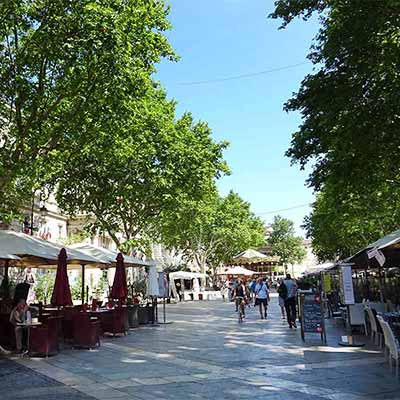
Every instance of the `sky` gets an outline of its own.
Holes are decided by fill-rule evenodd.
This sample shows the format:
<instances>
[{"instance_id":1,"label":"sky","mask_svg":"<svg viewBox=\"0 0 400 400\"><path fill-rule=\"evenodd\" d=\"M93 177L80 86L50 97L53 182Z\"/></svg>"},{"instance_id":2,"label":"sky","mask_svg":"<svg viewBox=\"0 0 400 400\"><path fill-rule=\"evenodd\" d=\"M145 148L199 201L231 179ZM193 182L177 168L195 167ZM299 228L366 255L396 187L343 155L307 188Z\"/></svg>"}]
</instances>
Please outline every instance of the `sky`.
<instances>
[{"instance_id":1,"label":"sky","mask_svg":"<svg viewBox=\"0 0 400 400\"><path fill-rule=\"evenodd\" d=\"M224 196L232 189L251 204L251 209L267 223L271 223L275 214L279 214L294 221L297 233L304 235L300 227L314 197L312 190L305 186L307 172L300 171L298 165L290 166L290 160L284 154L290 144L291 138L301 121L299 114L283 112L283 105L299 87L304 76L312 70L312 65L305 59L318 28L317 19L306 22L298 21L279 31L280 21L269 19L268 14L273 11L274 0L168 0L171 10L169 18L173 26L166 36L180 57L177 63L164 61L158 65L157 79L161 81L169 96L178 102L178 115L189 110L197 120L206 121L212 130L215 140L230 142L224 156L233 174L218 180L219 192ZM250 74L256 75L237 79L225 79ZM275 69L294 65L298 66L280 70Z\"/></svg>"}]
</instances>

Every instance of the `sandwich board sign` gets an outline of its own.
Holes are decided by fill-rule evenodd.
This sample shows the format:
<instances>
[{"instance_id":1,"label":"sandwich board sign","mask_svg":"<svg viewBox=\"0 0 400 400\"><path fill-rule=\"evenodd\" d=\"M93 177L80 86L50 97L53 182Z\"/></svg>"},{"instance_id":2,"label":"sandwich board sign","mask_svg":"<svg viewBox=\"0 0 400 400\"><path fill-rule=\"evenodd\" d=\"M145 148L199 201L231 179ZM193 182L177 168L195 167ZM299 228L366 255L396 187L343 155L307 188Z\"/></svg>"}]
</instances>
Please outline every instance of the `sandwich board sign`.
<instances>
[{"instance_id":1,"label":"sandwich board sign","mask_svg":"<svg viewBox=\"0 0 400 400\"><path fill-rule=\"evenodd\" d=\"M326 343L326 334L323 308L321 296L319 293L301 293L300 296L301 318L301 335L303 342L305 339L305 333L319 333L321 336L322 343Z\"/></svg>"}]
</instances>

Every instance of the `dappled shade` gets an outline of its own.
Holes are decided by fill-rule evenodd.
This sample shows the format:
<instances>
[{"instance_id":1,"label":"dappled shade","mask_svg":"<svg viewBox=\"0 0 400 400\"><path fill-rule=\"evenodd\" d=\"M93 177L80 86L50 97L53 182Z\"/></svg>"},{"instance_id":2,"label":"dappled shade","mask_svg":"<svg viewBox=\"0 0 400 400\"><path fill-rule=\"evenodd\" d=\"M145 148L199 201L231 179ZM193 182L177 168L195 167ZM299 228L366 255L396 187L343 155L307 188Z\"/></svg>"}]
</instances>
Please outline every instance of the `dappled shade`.
<instances>
[{"instance_id":1,"label":"dappled shade","mask_svg":"<svg viewBox=\"0 0 400 400\"><path fill-rule=\"evenodd\" d=\"M127 286L126 276L124 263L124 259L121 253L118 253L117 258L116 270L113 283L111 295L112 299L121 299L121 300L126 298L128 293Z\"/></svg>"},{"instance_id":2,"label":"dappled shade","mask_svg":"<svg viewBox=\"0 0 400 400\"><path fill-rule=\"evenodd\" d=\"M67 272L67 254L65 248L62 248L59 254L58 259L57 273L56 276L53 292L51 300L51 304L55 306L60 306L73 305L72 301L69 283Z\"/></svg>"}]
</instances>

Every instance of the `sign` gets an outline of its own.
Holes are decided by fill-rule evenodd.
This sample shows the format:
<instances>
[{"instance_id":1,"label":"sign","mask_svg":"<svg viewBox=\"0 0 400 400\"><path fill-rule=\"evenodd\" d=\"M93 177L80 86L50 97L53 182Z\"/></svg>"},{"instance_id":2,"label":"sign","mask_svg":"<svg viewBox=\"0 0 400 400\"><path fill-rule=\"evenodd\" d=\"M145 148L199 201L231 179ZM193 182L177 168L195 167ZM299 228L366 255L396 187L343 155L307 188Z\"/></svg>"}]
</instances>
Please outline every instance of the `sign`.
<instances>
[{"instance_id":1,"label":"sign","mask_svg":"<svg viewBox=\"0 0 400 400\"><path fill-rule=\"evenodd\" d=\"M345 265L347 266L341 266L340 275L340 281L342 300L343 304L350 305L355 303L353 286L352 275L352 271L351 266Z\"/></svg>"},{"instance_id":2,"label":"sign","mask_svg":"<svg viewBox=\"0 0 400 400\"><path fill-rule=\"evenodd\" d=\"M321 298L320 294L312 293L302 293L300 298L301 314L301 331L302 339L305 340L305 333L320 333L322 342L326 342L326 335L325 330L324 315Z\"/></svg>"},{"instance_id":3,"label":"sign","mask_svg":"<svg viewBox=\"0 0 400 400\"><path fill-rule=\"evenodd\" d=\"M383 266L386 260L386 259L382 251L377 248L373 248L367 252L368 259L375 258L381 267Z\"/></svg>"}]
</instances>

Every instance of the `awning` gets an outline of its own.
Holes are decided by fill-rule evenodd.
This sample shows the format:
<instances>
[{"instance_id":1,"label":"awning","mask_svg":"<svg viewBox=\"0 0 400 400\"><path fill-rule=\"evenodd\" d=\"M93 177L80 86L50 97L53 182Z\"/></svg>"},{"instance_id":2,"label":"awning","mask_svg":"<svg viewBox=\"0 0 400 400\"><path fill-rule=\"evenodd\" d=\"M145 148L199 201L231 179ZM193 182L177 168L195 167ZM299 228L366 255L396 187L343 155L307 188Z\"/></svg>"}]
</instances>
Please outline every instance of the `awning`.
<instances>
[{"instance_id":1,"label":"awning","mask_svg":"<svg viewBox=\"0 0 400 400\"><path fill-rule=\"evenodd\" d=\"M117 256L119 252L110 250L105 248L85 243L78 243L70 246L72 248L80 251L88 255L100 260L109 267L116 267L116 262ZM124 262L125 267L137 267L150 266L155 264L151 261L144 261L134 257L123 254Z\"/></svg>"},{"instance_id":2,"label":"awning","mask_svg":"<svg viewBox=\"0 0 400 400\"><path fill-rule=\"evenodd\" d=\"M327 263L319 264L311 267L306 270L303 275L304 276L318 275L319 273L324 272L330 271L336 267L336 265L337 264L330 262Z\"/></svg>"},{"instance_id":3,"label":"awning","mask_svg":"<svg viewBox=\"0 0 400 400\"><path fill-rule=\"evenodd\" d=\"M21 259L19 263L21 265L27 265L46 268L56 267L58 262L58 255L61 249L65 247L67 254L67 261L68 265L97 264L102 264L103 262L96 258L74 249L68 247L53 243L19 232L0 230L0 253L16 255Z\"/></svg>"},{"instance_id":4,"label":"awning","mask_svg":"<svg viewBox=\"0 0 400 400\"><path fill-rule=\"evenodd\" d=\"M21 260L20 257L17 256L12 254L6 253L2 251L0 251L0 260L15 260L13 261Z\"/></svg>"},{"instance_id":5,"label":"awning","mask_svg":"<svg viewBox=\"0 0 400 400\"><path fill-rule=\"evenodd\" d=\"M235 259L233 260L242 259L259 259L266 258L268 257L264 254L260 252L253 249L249 249L240 253L232 259Z\"/></svg>"},{"instance_id":6,"label":"awning","mask_svg":"<svg viewBox=\"0 0 400 400\"><path fill-rule=\"evenodd\" d=\"M385 263L382 268L391 268L400 266L400 230L397 230L389 234L370 244L352 256L346 259L345 261L354 264L352 268L357 269L380 268L379 264L375 258L369 259L367 254L369 250L376 248L382 251L386 259Z\"/></svg>"}]
</instances>

